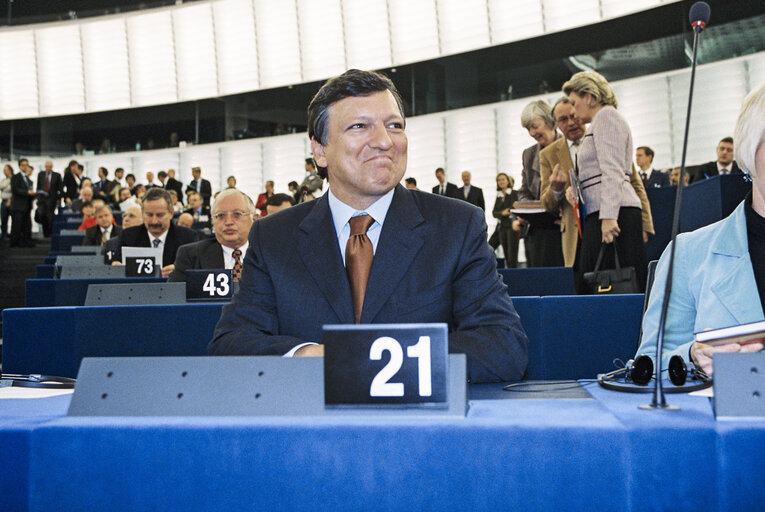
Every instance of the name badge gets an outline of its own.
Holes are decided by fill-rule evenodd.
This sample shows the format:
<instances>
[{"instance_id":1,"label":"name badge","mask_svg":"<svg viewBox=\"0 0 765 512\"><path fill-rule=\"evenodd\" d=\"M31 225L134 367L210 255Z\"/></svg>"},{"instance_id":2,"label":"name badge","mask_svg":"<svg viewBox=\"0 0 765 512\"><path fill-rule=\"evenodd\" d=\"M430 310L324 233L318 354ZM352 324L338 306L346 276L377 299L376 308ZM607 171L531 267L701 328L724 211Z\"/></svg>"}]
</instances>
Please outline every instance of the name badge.
<instances>
[{"instance_id":1,"label":"name badge","mask_svg":"<svg viewBox=\"0 0 765 512\"><path fill-rule=\"evenodd\" d=\"M325 325L323 329L325 406L370 406L447 407L448 346L447 325L442 323L423 324Z\"/></svg>"},{"instance_id":2,"label":"name badge","mask_svg":"<svg viewBox=\"0 0 765 512\"><path fill-rule=\"evenodd\" d=\"M212 269L208 270L186 270L186 299L189 301L203 301L230 300L233 294L234 288L232 278L232 270L228 269Z\"/></svg>"},{"instance_id":3,"label":"name badge","mask_svg":"<svg viewBox=\"0 0 765 512\"><path fill-rule=\"evenodd\" d=\"M159 274L161 270L153 257L133 256L129 256L125 258L125 273L126 277L152 277Z\"/></svg>"}]
</instances>

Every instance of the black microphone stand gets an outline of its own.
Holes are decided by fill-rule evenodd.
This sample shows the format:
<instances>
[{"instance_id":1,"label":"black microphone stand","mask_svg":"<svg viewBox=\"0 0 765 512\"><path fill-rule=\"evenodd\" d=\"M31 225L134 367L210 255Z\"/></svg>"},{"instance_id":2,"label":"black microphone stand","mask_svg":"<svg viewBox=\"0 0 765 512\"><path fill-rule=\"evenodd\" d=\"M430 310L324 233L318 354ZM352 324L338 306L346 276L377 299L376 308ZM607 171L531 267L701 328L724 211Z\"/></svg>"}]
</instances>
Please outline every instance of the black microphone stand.
<instances>
[{"instance_id":1,"label":"black microphone stand","mask_svg":"<svg viewBox=\"0 0 765 512\"><path fill-rule=\"evenodd\" d=\"M655 357L656 363L656 375L652 403L639 406L640 409L650 409L677 410L680 408L666 403L663 387L662 376L663 350L665 326L672 286L672 280L677 236L679 231L682 196L682 189L684 184L686 156L688 140L697 56L697 50L701 32L706 22L698 22L694 20L693 25L694 35L690 87L681 161L681 170L677 187L671 241L671 247L666 286L665 287L658 329Z\"/></svg>"}]
</instances>

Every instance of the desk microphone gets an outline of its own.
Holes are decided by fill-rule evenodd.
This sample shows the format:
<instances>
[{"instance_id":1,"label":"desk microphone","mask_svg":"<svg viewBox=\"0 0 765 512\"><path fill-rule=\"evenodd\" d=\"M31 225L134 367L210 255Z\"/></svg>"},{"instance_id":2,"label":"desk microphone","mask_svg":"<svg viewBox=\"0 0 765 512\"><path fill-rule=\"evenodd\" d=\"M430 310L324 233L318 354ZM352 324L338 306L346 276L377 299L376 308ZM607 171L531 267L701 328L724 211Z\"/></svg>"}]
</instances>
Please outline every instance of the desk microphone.
<instances>
[{"instance_id":1,"label":"desk microphone","mask_svg":"<svg viewBox=\"0 0 765 512\"><path fill-rule=\"evenodd\" d=\"M679 409L666 403L662 383L662 361L665 326L671 292L676 243L676 239L679 229L682 192L685 174L685 168L689 129L697 59L697 50L701 32L707 25L711 12L710 6L706 2L700 1L692 5L689 12L690 21L694 34L690 87L687 110L679 182L677 186L675 205L673 217L673 223L669 264L662 305L657 336L655 356L656 376L654 384L653 399L650 404L641 405L640 409Z\"/></svg>"}]
</instances>

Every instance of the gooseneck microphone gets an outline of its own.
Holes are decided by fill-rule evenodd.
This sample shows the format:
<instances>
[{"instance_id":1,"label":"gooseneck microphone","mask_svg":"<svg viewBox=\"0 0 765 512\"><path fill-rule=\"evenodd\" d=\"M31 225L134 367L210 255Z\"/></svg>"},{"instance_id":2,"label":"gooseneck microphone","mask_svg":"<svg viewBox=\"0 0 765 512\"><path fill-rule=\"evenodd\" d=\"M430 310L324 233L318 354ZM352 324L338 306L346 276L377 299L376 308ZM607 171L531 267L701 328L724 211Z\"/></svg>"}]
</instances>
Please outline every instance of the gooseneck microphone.
<instances>
[{"instance_id":1,"label":"gooseneck microphone","mask_svg":"<svg viewBox=\"0 0 765 512\"><path fill-rule=\"evenodd\" d=\"M690 21L694 34L690 86L684 135L679 182L677 186L671 241L670 257L657 335L655 356L656 375L653 393L653 399L650 404L640 405L640 409L677 409L677 407L668 405L665 400L662 382L662 367L665 326L672 286L672 281L676 244L676 240L679 230L683 183L686 172L685 165L693 95L698 45L701 32L707 25L711 12L710 6L706 2L700 1L692 5L689 12Z\"/></svg>"}]
</instances>

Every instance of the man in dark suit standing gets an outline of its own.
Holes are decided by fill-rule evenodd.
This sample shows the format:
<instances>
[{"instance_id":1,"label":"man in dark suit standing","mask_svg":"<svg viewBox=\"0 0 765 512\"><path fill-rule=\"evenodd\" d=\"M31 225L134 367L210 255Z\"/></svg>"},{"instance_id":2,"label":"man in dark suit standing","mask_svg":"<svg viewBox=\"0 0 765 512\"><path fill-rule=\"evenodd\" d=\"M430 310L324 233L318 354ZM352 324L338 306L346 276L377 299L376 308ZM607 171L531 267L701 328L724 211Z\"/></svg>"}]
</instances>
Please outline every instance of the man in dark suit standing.
<instances>
[{"instance_id":1,"label":"man in dark suit standing","mask_svg":"<svg viewBox=\"0 0 765 512\"><path fill-rule=\"evenodd\" d=\"M201 178L201 167L192 167L192 174L194 179L190 183L186 189L186 193L193 191L199 192L203 200L205 206L210 207L210 199L212 195L211 189L211 185L209 181Z\"/></svg>"},{"instance_id":2,"label":"man in dark suit standing","mask_svg":"<svg viewBox=\"0 0 765 512\"><path fill-rule=\"evenodd\" d=\"M174 268L174 263L178 247L185 244L197 241L197 233L190 229L174 225L171 221L173 217L173 210L172 199L168 191L159 187L153 187L147 191L143 198L141 208L143 219L143 224L123 230L119 237L119 243L113 252L109 262L113 265L122 265L122 247L149 247L162 248L163 257L161 273L163 277L168 277Z\"/></svg>"},{"instance_id":3,"label":"man in dark suit standing","mask_svg":"<svg viewBox=\"0 0 765 512\"><path fill-rule=\"evenodd\" d=\"M433 187L432 192L442 196L454 198L459 198L459 189L454 183L447 182L444 169L440 167L435 170L435 175L439 184Z\"/></svg>"},{"instance_id":4,"label":"man in dark suit standing","mask_svg":"<svg viewBox=\"0 0 765 512\"><path fill-rule=\"evenodd\" d=\"M256 214L255 205L247 195L236 189L226 189L217 196L213 205L213 226L216 237L181 246L178 250L175 262L175 268L169 277L169 282L186 282L186 270L193 269L233 269L234 281L238 281L241 272L243 260L249 246L247 238Z\"/></svg>"},{"instance_id":5,"label":"man in dark suit standing","mask_svg":"<svg viewBox=\"0 0 765 512\"><path fill-rule=\"evenodd\" d=\"M482 189L471 185L471 173L468 171L463 171L461 176L464 186L459 188L458 197L484 210L485 210L485 204Z\"/></svg>"},{"instance_id":6,"label":"man in dark suit standing","mask_svg":"<svg viewBox=\"0 0 765 512\"><path fill-rule=\"evenodd\" d=\"M697 169L696 173L691 180L691 183L703 180L716 175L738 173L742 172L733 158L734 154L734 142L732 137L724 137L718 144L716 149L717 155L717 160L702 165Z\"/></svg>"},{"instance_id":7,"label":"man in dark suit standing","mask_svg":"<svg viewBox=\"0 0 765 512\"><path fill-rule=\"evenodd\" d=\"M108 170L104 167L98 167L98 174L99 180L93 184L93 188L94 198L99 198L109 202L109 199L114 187L117 186L117 182L108 179Z\"/></svg>"},{"instance_id":8,"label":"man in dark suit standing","mask_svg":"<svg viewBox=\"0 0 765 512\"><path fill-rule=\"evenodd\" d=\"M52 229L56 207L60 204L60 201L63 194L63 184L61 175L53 170L53 163L47 160L44 165L45 170L39 172L37 178L37 220L42 226L43 233L45 237L50 237L52 233Z\"/></svg>"},{"instance_id":9,"label":"man in dark suit standing","mask_svg":"<svg viewBox=\"0 0 765 512\"><path fill-rule=\"evenodd\" d=\"M20 172L16 173L11 179L11 188L12 194L10 207L12 220L10 247L34 247L31 237L31 218L32 204L35 197L35 192L30 177L32 170L26 158L23 158L18 161Z\"/></svg>"},{"instance_id":10,"label":"man in dark suit standing","mask_svg":"<svg viewBox=\"0 0 765 512\"><path fill-rule=\"evenodd\" d=\"M96 225L90 227L85 230L85 236L82 245L87 246L103 246L105 242L114 237L118 237L122 230L119 226L114 225L113 218L113 214L111 208L106 205L98 207L95 211L95 215Z\"/></svg>"},{"instance_id":11,"label":"man in dark suit standing","mask_svg":"<svg viewBox=\"0 0 765 512\"><path fill-rule=\"evenodd\" d=\"M182 183L175 179L175 169L169 169L166 173L167 179L166 183L163 180L164 188L168 190L175 190L179 199L183 204L184 199ZM160 171L159 175L160 177L160 181L162 181L161 176L165 171Z\"/></svg>"},{"instance_id":12,"label":"man in dark suit standing","mask_svg":"<svg viewBox=\"0 0 765 512\"><path fill-rule=\"evenodd\" d=\"M296 356L324 356L324 346L319 344L323 324L442 322L449 324L449 351L467 354L469 379L473 382L516 380L523 375L527 362L527 339L505 287L496 270L496 261L487 243L485 214L460 202L399 186L407 167L407 141L402 103L391 80L377 73L351 70L328 81L315 95L308 108L308 124L313 156L321 173L328 176L330 188L322 197L264 217L253 223L239 291L224 309L207 351L218 355L261 354Z\"/></svg>"},{"instance_id":13,"label":"man in dark suit standing","mask_svg":"<svg viewBox=\"0 0 765 512\"><path fill-rule=\"evenodd\" d=\"M635 161L638 167L638 172L643 183L645 189L657 187L670 186L669 174L652 168L652 164L654 157L654 151L649 147L645 146L641 146L636 149Z\"/></svg>"}]
</instances>

